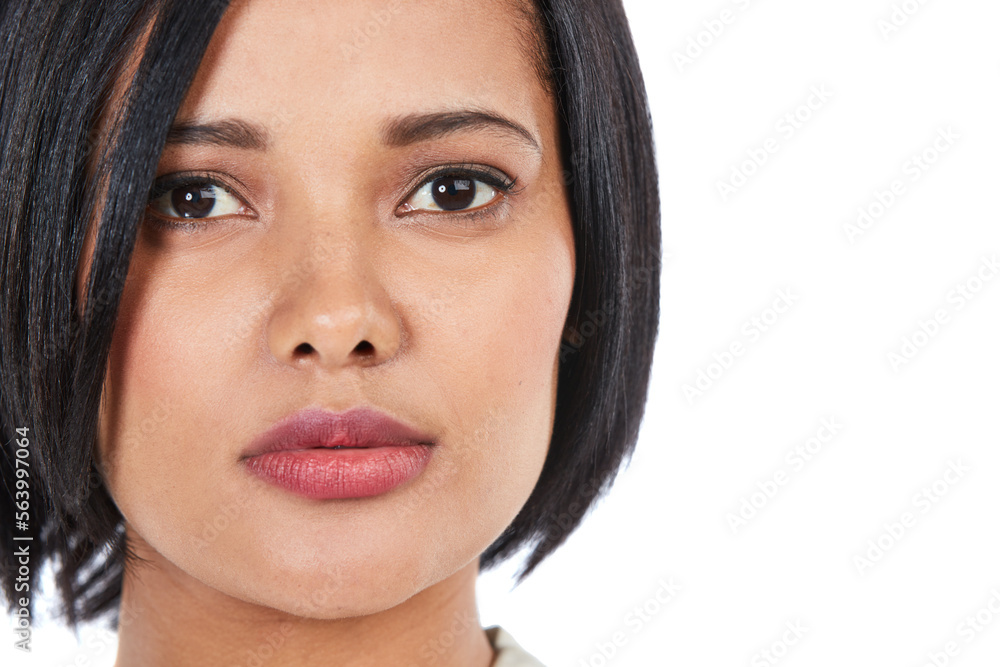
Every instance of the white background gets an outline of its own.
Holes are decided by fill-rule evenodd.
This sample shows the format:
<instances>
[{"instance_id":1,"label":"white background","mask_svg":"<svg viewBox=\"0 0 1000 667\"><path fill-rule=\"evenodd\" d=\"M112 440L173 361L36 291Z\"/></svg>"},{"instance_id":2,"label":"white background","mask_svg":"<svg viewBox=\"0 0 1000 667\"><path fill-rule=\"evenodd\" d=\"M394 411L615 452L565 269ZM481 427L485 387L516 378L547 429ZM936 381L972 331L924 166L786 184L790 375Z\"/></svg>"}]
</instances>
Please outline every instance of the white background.
<instances>
[{"instance_id":1,"label":"white background","mask_svg":"<svg viewBox=\"0 0 1000 667\"><path fill-rule=\"evenodd\" d=\"M688 0L684 3L625 0L652 105L663 207L664 262L660 328L650 397L636 455L611 492L570 539L523 584L510 591L516 561L480 577L482 625L500 624L549 667L712 665L906 665L995 666L1000 660L1000 458L998 433L1000 284L984 260L1000 257L996 204L1000 55L1000 3L983 0L839 0ZM31 665L112 664L112 636L89 630L80 649L71 635L42 620L28 662L2 642L0 662ZM873 213L865 228L857 225L859 207ZM743 353L728 360L723 353L738 341ZM792 304L772 311L781 290ZM830 438L822 420L841 425ZM794 451L811 446L808 462ZM724 198L719 183L735 186Z\"/></svg>"}]
</instances>

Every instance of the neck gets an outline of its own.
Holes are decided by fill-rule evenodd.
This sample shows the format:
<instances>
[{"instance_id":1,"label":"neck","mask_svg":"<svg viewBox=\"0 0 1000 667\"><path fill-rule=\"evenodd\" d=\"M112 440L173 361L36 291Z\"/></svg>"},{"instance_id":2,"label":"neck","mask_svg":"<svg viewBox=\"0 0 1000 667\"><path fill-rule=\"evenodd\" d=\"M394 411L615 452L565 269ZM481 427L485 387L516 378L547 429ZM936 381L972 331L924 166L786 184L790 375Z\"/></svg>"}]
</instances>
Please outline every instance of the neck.
<instances>
[{"instance_id":1,"label":"neck","mask_svg":"<svg viewBox=\"0 0 1000 667\"><path fill-rule=\"evenodd\" d=\"M147 561L127 569L123 581L118 636L119 642L116 667L193 667L207 664L279 667L367 667L389 665L452 667L489 667L495 656L479 620L474 591L479 561L474 560L454 574L420 592L395 607L371 615L331 620L304 618L228 596L196 580L155 554L142 554Z\"/></svg>"}]
</instances>

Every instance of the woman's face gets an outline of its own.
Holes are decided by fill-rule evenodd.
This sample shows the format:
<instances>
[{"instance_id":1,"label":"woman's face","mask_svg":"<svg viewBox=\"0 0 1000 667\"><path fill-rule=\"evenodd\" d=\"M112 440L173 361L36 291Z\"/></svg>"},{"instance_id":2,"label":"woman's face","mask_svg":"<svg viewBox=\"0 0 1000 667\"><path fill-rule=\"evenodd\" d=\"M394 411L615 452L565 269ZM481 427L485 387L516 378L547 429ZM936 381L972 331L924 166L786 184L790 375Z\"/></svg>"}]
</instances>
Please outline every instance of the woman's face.
<instances>
[{"instance_id":1,"label":"woman's face","mask_svg":"<svg viewBox=\"0 0 1000 667\"><path fill-rule=\"evenodd\" d=\"M156 177L194 173L220 182L228 191L203 183L171 190L153 203L151 215L176 219L177 227L142 223L119 314L102 406L99 454L107 482L141 554L235 598L318 618L346 617L387 609L457 572L480 554L516 516L539 477L552 431L560 340L571 297L575 267L573 234L558 153L555 104L537 77L524 20L507 1L462 2L254 0L232 6L223 18L176 118L177 123L213 124L236 120L259 126L268 136L266 146L228 145L219 134L179 133L162 154ZM358 406L374 408L431 435L436 443L426 466L416 477L381 494L356 498L316 499L286 490L251 474L243 455L251 442L275 423L308 406L339 412ZM441 166L467 176L436 181ZM306 608L301 602L321 588L328 594ZM508 120L510 124L484 120L472 110ZM517 180L509 193L500 184Z\"/></svg>"}]
</instances>

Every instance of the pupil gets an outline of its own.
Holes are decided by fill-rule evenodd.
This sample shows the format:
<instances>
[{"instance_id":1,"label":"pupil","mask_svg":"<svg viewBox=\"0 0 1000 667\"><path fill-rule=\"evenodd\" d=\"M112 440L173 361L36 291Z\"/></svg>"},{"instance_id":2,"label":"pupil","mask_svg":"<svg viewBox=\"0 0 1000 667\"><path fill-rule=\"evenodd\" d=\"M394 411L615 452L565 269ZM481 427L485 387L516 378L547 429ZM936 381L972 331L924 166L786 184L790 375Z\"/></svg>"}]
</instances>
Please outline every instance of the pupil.
<instances>
[{"instance_id":1,"label":"pupil","mask_svg":"<svg viewBox=\"0 0 1000 667\"><path fill-rule=\"evenodd\" d=\"M202 187L196 184L175 188L170 198L173 208L184 218L200 218L210 213L214 205L215 201L211 187Z\"/></svg>"},{"instance_id":2,"label":"pupil","mask_svg":"<svg viewBox=\"0 0 1000 667\"><path fill-rule=\"evenodd\" d=\"M454 176L443 176L434 180L432 184L432 195L436 204L443 210L456 210L467 208L475 198L476 191L475 180Z\"/></svg>"}]
</instances>

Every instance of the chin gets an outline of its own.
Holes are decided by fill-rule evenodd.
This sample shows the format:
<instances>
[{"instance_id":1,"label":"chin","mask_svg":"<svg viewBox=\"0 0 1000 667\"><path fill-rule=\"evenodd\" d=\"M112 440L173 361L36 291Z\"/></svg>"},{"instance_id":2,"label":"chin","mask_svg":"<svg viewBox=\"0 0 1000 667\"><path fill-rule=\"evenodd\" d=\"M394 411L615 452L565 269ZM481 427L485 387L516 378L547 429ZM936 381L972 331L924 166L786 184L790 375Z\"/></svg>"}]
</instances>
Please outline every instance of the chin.
<instances>
[{"instance_id":1,"label":"chin","mask_svg":"<svg viewBox=\"0 0 1000 667\"><path fill-rule=\"evenodd\" d=\"M347 574L347 579L323 576L283 577L281 581L274 581L280 588L267 588L255 591L257 599L251 601L299 617L326 620L330 620L370 615L385 611L401 604L423 590L426 586L416 583L415 578L394 578L386 581L384 574L366 569Z\"/></svg>"},{"instance_id":2,"label":"chin","mask_svg":"<svg viewBox=\"0 0 1000 667\"><path fill-rule=\"evenodd\" d=\"M312 545L271 544L265 546L258 544L235 549L245 556L237 563L223 556L204 560L195 564L202 569L207 562L229 562L227 566L207 571L203 577L194 576L222 593L238 599L299 617L330 620L374 614L393 608L452 573L446 565L435 559L418 557L412 549L384 549L369 552L357 543L350 549Z\"/></svg>"}]
</instances>

